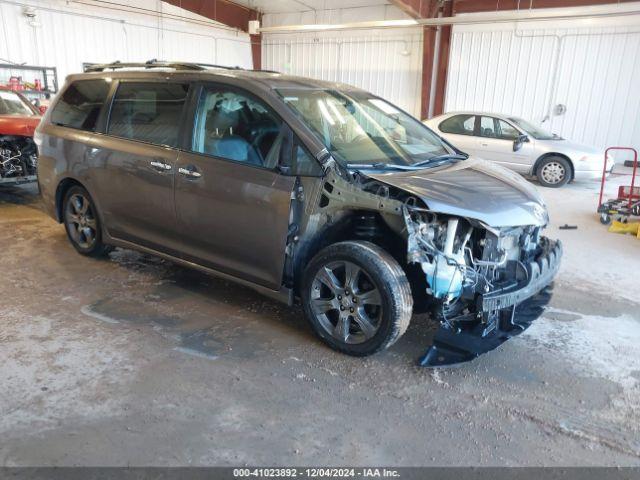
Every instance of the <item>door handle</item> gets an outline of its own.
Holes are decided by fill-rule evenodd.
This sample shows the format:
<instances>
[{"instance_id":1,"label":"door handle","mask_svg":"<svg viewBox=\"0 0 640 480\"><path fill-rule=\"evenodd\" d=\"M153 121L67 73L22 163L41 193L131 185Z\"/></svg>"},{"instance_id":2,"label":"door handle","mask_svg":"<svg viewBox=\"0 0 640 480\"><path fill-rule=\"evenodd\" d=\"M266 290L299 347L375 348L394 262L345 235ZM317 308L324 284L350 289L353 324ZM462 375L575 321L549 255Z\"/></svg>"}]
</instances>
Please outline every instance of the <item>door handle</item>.
<instances>
[{"instance_id":1,"label":"door handle","mask_svg":"<svg viewBox=\"0 0 640 480\"><path fill-rule=\"evenodd\" d=\"M157 161L152 161L151 160L150 165L155 168L162 171L167 171L172 169L172 166L163 162Z\"/></svg>"},{"instance_id":2,"label":"door handle","mask_svg":"<svg viewBox=\"0 0 640 480\"><path fill-rule=\"evenodd\" d=\"M179 173L188 177L193 178L199 178L203 175L195 169L195 167L190 167L186 168L180 167L178 170Z\"/></svg>"}]
</instances>

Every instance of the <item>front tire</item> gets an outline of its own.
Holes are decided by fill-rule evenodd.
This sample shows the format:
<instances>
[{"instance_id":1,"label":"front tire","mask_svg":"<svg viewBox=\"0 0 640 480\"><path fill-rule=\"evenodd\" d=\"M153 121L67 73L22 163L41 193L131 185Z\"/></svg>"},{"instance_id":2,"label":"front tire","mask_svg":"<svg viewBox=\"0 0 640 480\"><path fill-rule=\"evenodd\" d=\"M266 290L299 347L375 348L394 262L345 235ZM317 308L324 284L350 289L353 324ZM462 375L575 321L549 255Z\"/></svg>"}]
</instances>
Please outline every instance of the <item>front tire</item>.
<instances>
[{"instance_id":1,"label":"front tire","mask_svg":"<svg viewBox=\"0 0 640 480\"><path fill-rule=\"evenodd\" d=\"M83 255L95 257L103 256L111 250L111 246L105 245L102 241L102 232L100 219L94 203L86 189L80 186L73 186L65 194L63 205L63 219L68 238L76 250Z\"/></svg>"},{"instance_id":2,"label":"front tire","mask_svg":"<svg viewBox=\"0 0 640 480\"><path fill-rule=\"evenodd\" d=\"M372 243L357 241L347 241L331 245L322 250L315 256L304 270L301 295L305 315L318 336L333 349L354 356L367 356L391 346L406 330L411 319L413 303L410 286L404 272L396 260L384 250Z\"/></svg>"},{"instance_id":3,"label":"front tire","mask_svg":"<svg viewBox=\"0 0 640 480\"><path fill-rule=\"evenodd\" d=\"M566 159L558 156L551 156L542 160L537 169L536 175L541 185L550 188L558 188L564 186L571 178L571 165Z\"/></svg>"}]
</instances>

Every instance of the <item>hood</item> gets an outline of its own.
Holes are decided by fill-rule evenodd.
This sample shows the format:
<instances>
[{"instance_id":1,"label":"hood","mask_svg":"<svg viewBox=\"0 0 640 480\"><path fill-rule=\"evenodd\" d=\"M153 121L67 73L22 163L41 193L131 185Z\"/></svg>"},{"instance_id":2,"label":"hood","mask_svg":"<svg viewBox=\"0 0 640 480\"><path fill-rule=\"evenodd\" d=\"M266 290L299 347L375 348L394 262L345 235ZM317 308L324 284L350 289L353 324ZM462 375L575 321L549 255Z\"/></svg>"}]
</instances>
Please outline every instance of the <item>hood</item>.
<instances>
[{"instance_id":1,"label":"hood","mask_svg":"<svg viewBox=\"0 0 640 480\"><path fill-rule=\"evenodd\" d=\"M12 135L32 137L36 128L41 120L41 116L31 116L9 115L0 115L0 135Z\"/></svg>"},{"instance_id":2,"label":"hood","mask_svg":"<svg viewBox=\"0 0 640 480\"><path fill-rule=\"evenodd\" d=\"M519 175L503 167L472 157L467 160L441 167L412 171L366 172L367 176L407 192L422 199L433 212L448 214L475 219L493 227L536 225L540 226L548 224L548 213L543 200L536 188Z\"/></svg>"}]
</instances>

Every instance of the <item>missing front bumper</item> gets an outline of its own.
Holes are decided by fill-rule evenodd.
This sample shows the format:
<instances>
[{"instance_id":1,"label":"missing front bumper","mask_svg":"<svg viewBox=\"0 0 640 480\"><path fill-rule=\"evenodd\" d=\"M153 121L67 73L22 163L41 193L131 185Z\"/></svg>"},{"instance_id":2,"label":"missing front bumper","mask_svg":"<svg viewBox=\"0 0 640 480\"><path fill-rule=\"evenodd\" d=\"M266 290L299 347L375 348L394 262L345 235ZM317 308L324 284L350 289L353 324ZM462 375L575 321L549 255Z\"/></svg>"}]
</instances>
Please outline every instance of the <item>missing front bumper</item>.
<instances>
[{"instance_id":1,"label":"missing front bumper","mask_svg":"<svg viewBox=\"0 0 640 480\"><path fill-rule=\"evenodd\" d=\"M527 282L516 289L508 291L494 292L479 296L477 300L478 312L482 312L483 321L476 322L473 326L457 330L451 327L456 319L451 319L440 326L435 335L433 343L419 362L420 366L436 367L445 366L469 361L484 353L493 350L510 338L523 332L542 314L551 297L551 285L560 265L562 254L562 244L558 241L554 242L548 241L545 252L538 259L527 266L528 276Z\"/></svg>"}]
</instances>

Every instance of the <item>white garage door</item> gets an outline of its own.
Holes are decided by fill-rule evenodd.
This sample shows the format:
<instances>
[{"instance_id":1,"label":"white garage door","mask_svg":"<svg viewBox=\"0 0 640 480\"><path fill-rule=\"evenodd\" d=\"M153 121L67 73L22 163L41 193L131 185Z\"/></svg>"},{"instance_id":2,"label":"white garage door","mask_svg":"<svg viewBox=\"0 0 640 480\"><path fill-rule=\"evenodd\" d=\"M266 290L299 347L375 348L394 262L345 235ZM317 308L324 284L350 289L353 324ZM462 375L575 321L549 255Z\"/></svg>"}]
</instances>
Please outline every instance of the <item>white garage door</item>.
<instances>
[{"instance_id":1,"label":"white garage door","mask_svg":"<svg viewBox=\"0 0 640 480\"><path fill-rule=\"evenodd\" d=\"M602 19L588 24L584 21L573 21L531 24L503 24L454 26L452 39L444 111L475 110L519 115L568 139L601 147L616 145L632 146L640 150L640 17L620 19Z\"/></svg>"},{"instance_id":2,"label":"white garage door","mask_svg":"<svg viewBox=\"0 0 640 480\"><path fill-rule=\"evenodd\" d=\"M416 28L345 32L320 32L282 35L278 34L264 35L262 42L262 68L275 70L284 73L350 84L372 92L389 100L415 115L419 115L420 103L422 48L422 30Z\"/></svg>"}]
</instances>

